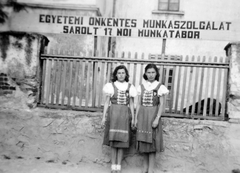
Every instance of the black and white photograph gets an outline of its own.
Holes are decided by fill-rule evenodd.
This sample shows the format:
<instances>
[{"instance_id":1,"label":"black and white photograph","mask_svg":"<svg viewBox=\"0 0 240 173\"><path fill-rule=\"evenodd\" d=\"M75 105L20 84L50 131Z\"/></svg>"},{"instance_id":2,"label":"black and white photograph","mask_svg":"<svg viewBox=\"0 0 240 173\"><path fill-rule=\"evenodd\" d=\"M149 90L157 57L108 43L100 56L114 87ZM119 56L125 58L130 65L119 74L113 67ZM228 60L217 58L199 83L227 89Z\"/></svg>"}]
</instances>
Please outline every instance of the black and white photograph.
<instances>
[{"instance_id":1,"label":"black and white photograph","mask_svg":"<svg viewBox=\"0 0 240 173\"><path fill-rule=\"evenodd\" d=\"M240 1L236 0L0 0L0 173L240 173Z\"/></svg>"}]
</instances>

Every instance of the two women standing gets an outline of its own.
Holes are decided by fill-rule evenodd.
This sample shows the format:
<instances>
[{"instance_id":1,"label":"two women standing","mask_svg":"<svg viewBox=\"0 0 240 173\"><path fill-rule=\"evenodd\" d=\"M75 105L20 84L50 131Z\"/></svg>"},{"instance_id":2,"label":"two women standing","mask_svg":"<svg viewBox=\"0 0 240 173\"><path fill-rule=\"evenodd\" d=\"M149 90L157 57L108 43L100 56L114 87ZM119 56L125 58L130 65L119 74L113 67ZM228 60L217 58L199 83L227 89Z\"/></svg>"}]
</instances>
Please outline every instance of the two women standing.
<instances>
[{"instance_id":1,"label":"two women standing","mask_svg":"<svg viewBox=\"0 0 240 173\"><path fill-rule=\"evenodd\" d=\"M113 173L121 172L121 164L124 148L129 148L130 136L130 128L137 128L136 141L136 148L139 152L144 154L144 171L142 172L152 173L155 161L155 153L163 150L162 126L161 121L161 116L163 109L163 103L164 101L163 96L169 93L166 87L158 82L159 76L159 72L155 64L148 64L145 69L144 78L147 82L140 85L136 91L135 87L132 84L128 83L129 79L129 75L125 66L121 65L114 70L112 83L107 83L103 89L107 96L104 106L102 125L105 125L104 145L111 146L112 150L111 159L112 164L111 169ZM134 113L134 107L133 98L138 95L138 101L136 111L136 116Z\"/></svg>"}]
</instances>

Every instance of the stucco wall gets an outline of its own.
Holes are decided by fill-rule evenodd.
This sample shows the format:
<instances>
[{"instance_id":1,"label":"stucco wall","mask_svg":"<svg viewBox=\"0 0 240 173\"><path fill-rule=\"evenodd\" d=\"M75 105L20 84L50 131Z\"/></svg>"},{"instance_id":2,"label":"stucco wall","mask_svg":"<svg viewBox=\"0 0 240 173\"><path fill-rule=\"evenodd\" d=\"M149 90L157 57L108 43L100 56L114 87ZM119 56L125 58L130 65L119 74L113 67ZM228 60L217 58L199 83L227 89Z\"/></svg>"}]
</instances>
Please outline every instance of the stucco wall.
<instances>
[{"instance_id":1,"label":"stucco wall","mask_svg":"<svg viewBox=\"0 0 240 173\"><path fill-rule=\"evenodd\" d=\"M228 110L229 116L233 121L236 120L240 121L240 43L238 42L234 43L230 43L230 44L226 46L226 50L227 54L230 59L230 63L229 82L229 91Z\"/></svg>"},{"instance_id":2,"label":"stucco wall","mask_svg":"<svg viewBox=\"0 0 240 173\"><path fill-rule=\"evenodd\" d=\"M71 16L96 16L100 15L99 10L96 5L95 1L93 2L89 1L89 3L83 1L82 3L78 2L77 4L70 3L70 5L64 4L60 5L55 2L54 4L44 2L39 5L34 5L34 0L32 3L28 3L20 12L16 12L10 7L4 7L3 10L8 16L5 22L0 24L0 32L7 31L26 32L31 33L35 31L27 31L28 25L31 25L31 21L39 22L39 18L33 17L40 14L47 15ZM63 34L56 34L50 29L52 29L51 25L47 25L50 23L45 23L46 30L43 32L36 30L48 38L50 42L48 46L48 51L51 49L61 49L65 51L74 51L82 54L86 54L86 52L94 51L94 36L83 35ZM32 27L35 27L39 29L39 26L32 25ZM103 4L99 2L99 6ZM103 46L104 48L104 43Z\"/></svg>"},{"instance_id":3,"label":"stucco wall","mask_svg":"<svg viewBox=\"0 0 240 173\"><path fill-rule=\"evenodd\" d=\"M96 113L39 109L32 111L14 110L0 109L0 155L4 158L16 159L20 157L27 160L38 159L45 162L68 164L90 163L110 167L110 148L106 147L102 147L103 130L100 125L102 113ZM240 167L240 125L226 122L178 119L170 118L163 118L164 142L165 152L157 154L156 164L157 168L160 172L193 173L226 173L232 170ZM123 170L127 167L134 167L140 170L142 167L142 157L134 148L134 136L133 134L131 150L125 151L123 163Z\"/></svg>"},{"instance_id":4,"label":"stucco wall","mask_svg":"<svg viewBox=\"0 0 240 173\"><path fill-rule=\"evenodd\" d=\"M61 49L66 51L70 51L81 52L81 54L86 54L86 52L93 51L94 49L94 36L80 35L64 34L44 33L42 34L47 37L49 40L49 44L47 48L49 52L50 49ZM52 8L26 8L27 12L25 11L19 12L22 13L27 13L28 15L35 14L49 14L67 16L75 15L84 16L95 16L97 15L97 11L93 10L88 10L74 9L68 8L70 9ZM14 16L18 16L18 13L13 13L11 19L12 20L14 20ZM22 21L16 21L15 25L16 23Z\"/></svg>"},{"instance_id":5,"label":"stucco wall","mask_svg":"<svg viewBox=\"0 0 240 173\"><path fill-rule=\"evenodd\" d=\"M5 87L0 88L1 91L0 100L1 105L4 105L11 108L14 104L15 107L32 107L36 106L37 98L39 93L40 85L40 52L45 45L43 44L47 42L46 37L37 34L15 33L0 33L0 71L2 78L1 84L9 87L7 88ZM15 88L10 94L3 91L10 89L10 87ZM3 84L2 81L6 81Z\"/></svg>"}]
</instances>

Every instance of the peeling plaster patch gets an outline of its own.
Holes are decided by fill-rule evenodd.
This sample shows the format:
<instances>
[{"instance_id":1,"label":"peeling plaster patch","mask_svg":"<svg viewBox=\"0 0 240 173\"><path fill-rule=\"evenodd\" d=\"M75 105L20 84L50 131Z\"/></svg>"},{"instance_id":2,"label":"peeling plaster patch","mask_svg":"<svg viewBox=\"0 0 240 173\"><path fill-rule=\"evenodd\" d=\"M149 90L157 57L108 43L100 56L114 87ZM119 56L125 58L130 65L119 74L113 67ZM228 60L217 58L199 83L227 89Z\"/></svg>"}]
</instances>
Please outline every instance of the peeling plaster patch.
<instances>
[{"instance_id":1,"label":"peeling plaster patch","mask_svg":"<svg viewBox=\"0 0 240 173\"><path fill-rule=\"evenodd\" d=\"M28 66L29 64L29 67L32 61L32 51L33 53L32 42L34 41L34 37L29 35L27 35L26 40L27 44L25 48L26 56L26 60Z\"/></svg>"},{"instance_id":2,"label":"peeling plaster patch","mask_svg":"<svg viewBox=\"0 0 240 173\"><path fill-rule=\"evenodd\" d=\"M16 58L12 58L11 61L8 62L8 73L7 71L8 75L12 78L19 79L24 79L25 77L24 65Z\"/></svg>"},{"instance_id":3,"label":"peeling plaster patch","mask_svg":"<svg viewBox=\"0 0 240 173\"><path fill-rule=\"evenodd\" d=\"M16 49L21 50L23 46L23 44L18 40L17 40L13 43L12 44Z\"/></svg>"},{"instance_id":4,"label":"peeling plaster patch","mask_svg":"<svg viewBox=\"0 0 240 173\"><path fill-rule=\"evenodd\" d=\"M4 62L7 57L7 52L9 47L10 41L10 39L8 35L7 34L5 35L0 35L0 47L2 54L2 58Z\"/></svg>"}]
</instances>

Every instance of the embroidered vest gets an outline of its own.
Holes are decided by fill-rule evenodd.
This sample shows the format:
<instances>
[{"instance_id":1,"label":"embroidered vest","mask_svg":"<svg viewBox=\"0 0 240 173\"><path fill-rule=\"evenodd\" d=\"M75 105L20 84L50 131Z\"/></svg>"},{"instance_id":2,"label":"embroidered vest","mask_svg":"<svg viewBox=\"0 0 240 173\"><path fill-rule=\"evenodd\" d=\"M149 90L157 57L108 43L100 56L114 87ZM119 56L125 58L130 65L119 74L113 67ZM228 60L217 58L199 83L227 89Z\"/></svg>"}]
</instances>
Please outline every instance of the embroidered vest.
<instances>
[{"instance_id":1,"label":"embroidered vest","mask_svg":"<svg viewBox=\"0 0 240 173\"><path fill-rule=\"evenodd\" d=\"M159 104L159 102L158 89L159 89L161 84L159 83L156 88L150 91L147 91L143 85L142 83L141 88L141 104L144 106L155 106Z\"/></svg>"},{"instance_id":2,"label":"embroidered vest","mask_svg":"<svg viewBox=\"0 0 240 173\"><path fill-rule=\"evenodd\" d=\"M110 99L111 103L113 104L128 105L129 103L130 98L129 95L129 91L131 84L128 84L128 87L126 91L119 90L115 85L113 82L112 84L114 88L114 94Z\"/></svg>"}]
</instances>

